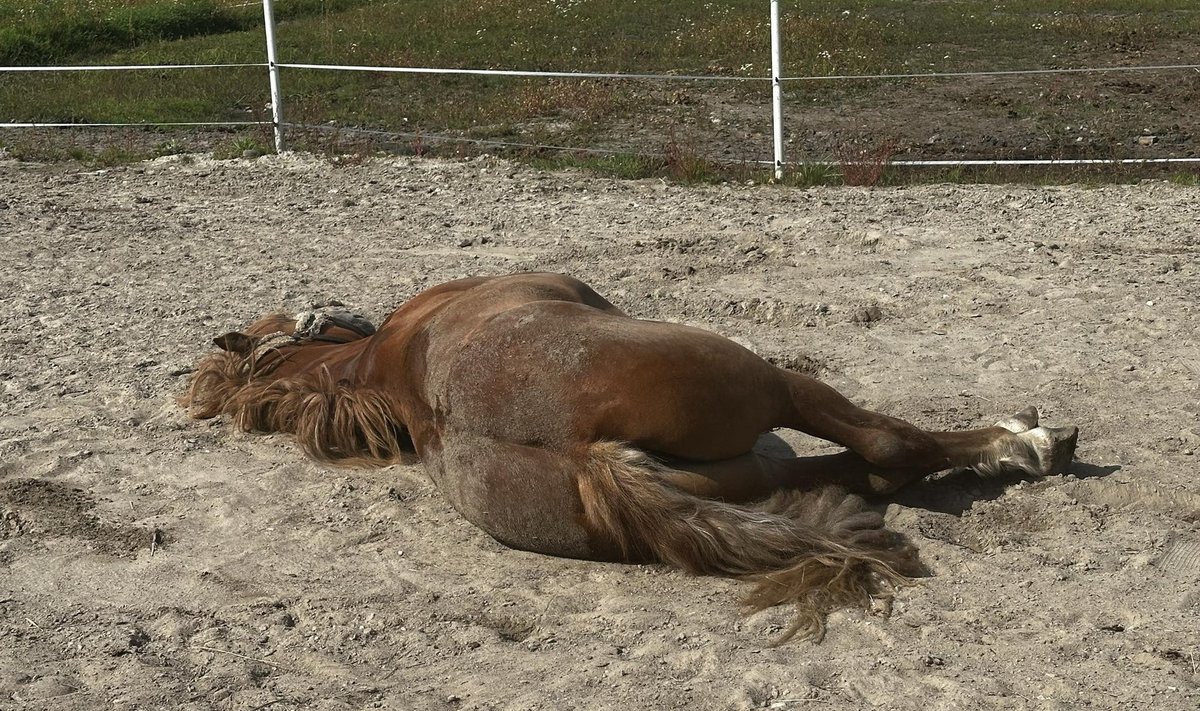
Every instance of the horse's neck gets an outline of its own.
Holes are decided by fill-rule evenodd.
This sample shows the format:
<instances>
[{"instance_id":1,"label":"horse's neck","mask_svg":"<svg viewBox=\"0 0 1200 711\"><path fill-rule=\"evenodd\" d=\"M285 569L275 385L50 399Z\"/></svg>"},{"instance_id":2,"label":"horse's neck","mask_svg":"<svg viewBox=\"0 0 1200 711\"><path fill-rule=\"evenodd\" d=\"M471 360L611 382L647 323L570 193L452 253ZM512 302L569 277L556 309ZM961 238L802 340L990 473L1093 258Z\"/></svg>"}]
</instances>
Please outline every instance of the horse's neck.
<instances>
[{"instance_id":1,"label":"horse's neck","mask_svg":"<svg viewBox=\"0 0 1200 711\"><path fill-rule=\"evenodd\" d=\"M271 368L270 376L279 379L321 375L326 374L335 381L346 380L353 381L359 358L371 339L363 338L345 343L335 344L318 341L284 347L279 350L279 363Z\"/></svg>"}]
</instances>

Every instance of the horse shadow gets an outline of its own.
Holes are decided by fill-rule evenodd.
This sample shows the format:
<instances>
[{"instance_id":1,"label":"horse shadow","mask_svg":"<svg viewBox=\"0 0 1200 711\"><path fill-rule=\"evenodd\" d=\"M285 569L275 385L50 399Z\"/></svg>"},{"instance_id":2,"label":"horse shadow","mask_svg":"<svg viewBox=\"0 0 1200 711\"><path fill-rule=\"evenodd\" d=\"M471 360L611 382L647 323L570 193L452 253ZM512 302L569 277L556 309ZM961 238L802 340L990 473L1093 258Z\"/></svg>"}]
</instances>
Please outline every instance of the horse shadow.
<instances>
[{"instance_id":1,"label":"horse shadow","mask_svg":"<svg viewBox=\"0 0 1200 711\"><path fill-rule=\"evenodd\" d=\"M1039 482L1040 478L1022 474L1013 474L982 476L973 470L964 468L927 478L909 485L887 497L887 501L911 508L918 508L933 512L948 514L959 517L979 502L998 499L1011 487L1021 482ZM1065 474L1081 479L1097 479L1106 477L1120 470L1120 465L1097 465L1075 460Z\"/></svg>"},{"instance_id":2,"label":"horse shadow","mask_svg":"<svg viewBox=\"0 0 1200 711\"><path fill-rule=\"evenodd\" d=\"M1018 473L984 476L968 468L961 468L934 475L908 485L893 494L871 498L871 503L881 508L890 503L960 517L978 502L998 499L1016 483L1038 481L1040 478ZM774 433L767 433L761 436L755 448L756 452L775 457L792 457L799 456L791 444ZM1121 470L1121 465L1098 465L1076 460L1072 462L1066 473L1080 479L1101 479Z\"/></svg>"}]
</instances>

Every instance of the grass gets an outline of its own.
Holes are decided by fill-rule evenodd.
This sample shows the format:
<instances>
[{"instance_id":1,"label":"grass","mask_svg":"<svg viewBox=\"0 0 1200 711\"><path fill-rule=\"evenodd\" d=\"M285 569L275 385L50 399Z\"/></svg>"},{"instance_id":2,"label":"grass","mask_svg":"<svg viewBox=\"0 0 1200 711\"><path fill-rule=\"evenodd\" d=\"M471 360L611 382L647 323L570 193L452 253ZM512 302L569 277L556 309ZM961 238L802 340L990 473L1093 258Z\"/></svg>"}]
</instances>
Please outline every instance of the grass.
<instances>
[{"instance_id":1,"label":"grass","mask_svg":"<svg viewBox=\"0 0 1200 711\"><path fill-rule=\"evenodd\" d=\"M1200 171L1194 171L1192 172L1174 172L1169 175L1168 179L1171 183L1182 186L1193 187L1200 186Z\"/></svg>"},{"instance_id":2,"label":"grass","mask_svg":"<svg viewBox=\"0 0 1200 711\"><path fill-rule=\"evenodd\" d=\"M244 0L0 0L0 65L24 66L60 62L119 50L147 43L254 29L262 25L261 8ZM321 15L364 4L367 0L282 0L277 4L276 17L283 20Z\"/></svg>"},{"instance_id":3,"label":"grass","mask_svg":"<svg viewBox=\"0 0 1200 711\"><path fill-rule=\"evenodd\" d=\"M402 75L284 70L285 115L289 122L388 131L387 142L425 153L426 137L449 136L523 143L607 148L624 156L586 159L597 170L637 177L668 175L677 180L702 182L754 172L744 166L769 156L769 118L738 118L766 105L769 85ZM763 0L629 2L622 0L480 0L466 4L440 0L276 0L281 61L367 65L541 69L764 77L770 64L766 4ZM788 76L1005 69L1110 63L1115 52L1133 65L1177 48L1180 60L1193 62L1200 34L1200 10L1193 0L1043 0L983 1L807 0L784 4L784 53ZM264 58L261 8L244 0L0 0L0 64L134 63L259 63ZM1120 137L1152 117L1158 106L1129 116L1112 91L1082 95L1072 83L1047 79L1035 93L937 82L788 82L789 130L803 131L813 112L846 113L824 151L805 150L815 160L837 157L840 146L896 143L878 127L855 125L863 102L903 127L906 108L886 104L918 99L923 91L962 98L959 106L1026 126L1043 158L1070 155L1077 137L1069 128L1086 125L1100 136ZM91 123L267 120L265 69L249 68L156 72L0 74L0 120ZM798 180L824 184L832 176L813 162L797 169ZM888 175L843 175L845 182L887 182ZM7 134L0 139L11 147L24 139ZM347 135L314 143L326 147Z\"/></svg>"}]
</instances>

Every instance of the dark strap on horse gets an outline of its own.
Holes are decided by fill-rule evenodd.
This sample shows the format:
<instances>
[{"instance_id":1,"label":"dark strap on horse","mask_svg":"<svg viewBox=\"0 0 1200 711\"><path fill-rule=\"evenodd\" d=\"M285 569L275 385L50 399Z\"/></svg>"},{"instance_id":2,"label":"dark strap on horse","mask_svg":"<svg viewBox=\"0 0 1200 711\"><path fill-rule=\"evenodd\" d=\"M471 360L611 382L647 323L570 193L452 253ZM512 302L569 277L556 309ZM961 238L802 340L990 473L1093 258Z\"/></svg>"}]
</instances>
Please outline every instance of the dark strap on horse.
<instances>
[{"instance_id":1,"label":"dark strap on horse","mask_svg":"<svg viewBox=\"0 0 1200 711\"><path fill-rule=\"evenodd\" d=\"M322 330L329 325L338 326L354 332L361 337L368 337L376 333L373 324L362 316L343 310L335 310L327 308L298 313L293 338L297 341L324 341L336 343L346 343L350 340L336 338L322 334Z\"/></svg>"},{"instance_id":2,"label":"dark strap on horse","mask_svg":"<svg viewBox=\"0 0 1200 711\"><path fill-rule=\"evenodd\" d=\"M332 325L344 328L353 332L364 338L374 335L376 329L371 322L364 317L342 309L326 307L298 313L293 332L287 333L280 331L260 338L249 359L251 363L258 363L262 357L271 352L277 352L283 347L317 341L339 344L344 344L356 339L339 338L320 333L327 326Z\"/></svg>"}]
</instances>

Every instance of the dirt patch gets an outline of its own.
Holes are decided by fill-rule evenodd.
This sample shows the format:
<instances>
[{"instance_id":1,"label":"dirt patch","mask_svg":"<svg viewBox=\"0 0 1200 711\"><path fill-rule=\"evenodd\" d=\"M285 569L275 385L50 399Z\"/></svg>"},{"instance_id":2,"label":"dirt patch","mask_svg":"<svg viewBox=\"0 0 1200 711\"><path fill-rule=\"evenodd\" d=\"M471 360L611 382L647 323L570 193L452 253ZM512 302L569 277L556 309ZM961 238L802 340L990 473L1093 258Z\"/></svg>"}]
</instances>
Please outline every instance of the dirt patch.
<instances>
[{"instance_id":1,"label":"dirt patch","mask_svg":"<svg viewBox=\"0 0 1200 711\"><path fill-rule=\"evenodd\" d=\"M82 489L68 487L42 479L13 479L0 482L0 538L12 538L18 536L31 536L37 539L60 536L73 537L87 542L101 552L113 555L130 556L143 549L156 548L166 543L168 536L162 531L99 521L93 511L95 504L94 498Z\"/></svg>"},{"instance_id":2,"label":"dirt patch","mask_svg":"<svg viewBox=\"0 0 1200 711\"><path fill-rule=\"evenodd\" d=\"M0 294L0 343L0 707L240 709L829 708L1195 708L1200 695L1197 483L1199 350L1195 330L1200 290L1197 189L1160 183L1101 187L946 186L793 190L728 184L696 189L537 171L502 161L369 160L355 166L289 155L229 163L183 156L104 171L0 162ZM914 538L932 575L898 592L890 618L837 613L824 644L769 645L790 620L786 609L739 617L739 584L665 569L556 559L506 549L458 517L418 465L338 470L306 460L286 438L233 433L223 421L189 422L172 401L213 338L267 312L338 300L376 320L421 289L459 276L549 269L579 276L628 313L715 329L788 368L815 373L857 402L935 429L973 428L1035 403L1049 422L1081 426L1078 460L1066 474L1035 481L946 473L884 500L890 525ZM835 451L824 443L780 430L766 446L816 455ZM171 533L170 545L150 547L153 530Z\"/></svg>"}]
</instances>

